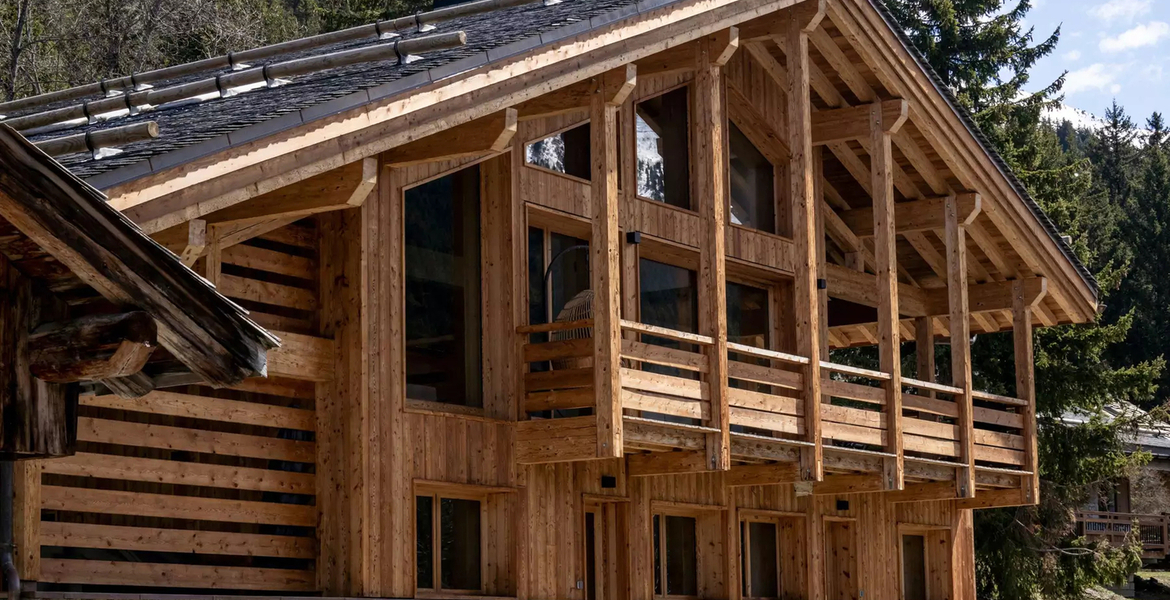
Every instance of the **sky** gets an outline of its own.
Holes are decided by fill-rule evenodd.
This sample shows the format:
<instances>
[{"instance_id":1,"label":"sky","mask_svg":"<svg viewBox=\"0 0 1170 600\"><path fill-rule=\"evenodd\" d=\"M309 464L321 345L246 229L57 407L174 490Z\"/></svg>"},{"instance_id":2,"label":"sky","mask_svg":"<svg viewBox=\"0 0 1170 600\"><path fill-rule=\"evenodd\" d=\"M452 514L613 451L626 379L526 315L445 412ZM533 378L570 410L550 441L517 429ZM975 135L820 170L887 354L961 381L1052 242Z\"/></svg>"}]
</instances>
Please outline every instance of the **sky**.
<instances>
[{"instance_id":1,"label":"sky","mask_svg":"<svg viewBox=\"0 0 1170 600\"><path fill-rule=\"evenodd\" d=\"M1101 116L1115 97L1140 127L1154 110L1170 114L1170 0L1033 0L1033 7L1026 19L1027 24L1035 27L1035 38L1043 40L1059 26L1061 30L1060 42L1053 54L1041 60L1032 71L1031 87L1038 88L1051 82L1063 72L1068 71L1064 88L1065 104Z\"/></svg>"}]
</instances>

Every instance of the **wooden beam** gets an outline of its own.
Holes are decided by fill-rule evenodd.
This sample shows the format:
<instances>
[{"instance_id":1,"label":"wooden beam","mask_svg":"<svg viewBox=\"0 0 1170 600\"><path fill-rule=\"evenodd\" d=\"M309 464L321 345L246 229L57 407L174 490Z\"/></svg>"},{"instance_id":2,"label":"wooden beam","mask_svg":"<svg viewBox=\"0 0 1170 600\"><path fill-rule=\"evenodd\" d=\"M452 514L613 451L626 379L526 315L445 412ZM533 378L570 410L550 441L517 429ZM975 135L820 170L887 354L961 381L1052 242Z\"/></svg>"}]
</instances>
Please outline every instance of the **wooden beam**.
<instances>
[{"instance_id":1,"label":"wooden beam","mask_svg":"<svg viewBox=\"0 0 1170 600\"><path fill-rule=\"evenodd\" d=\"M877 307L880 301L877 290L878 282L876 276L838 265L826 264L826 273L829 296L872 307ZM928 311L927 297L924 290L907 284L898 283L899 311L906 316L925 316Z\"/></svg>"},{"instance_id":2,"label":"wooden beam","mask_svg":"<svg viewBox=\"0 0 1170 600\"><path fill-rule=\"evenodd\" d=\"M947 197L941 197L899 203L895 204L895 226L898 234L931 230L941 230L945 228L944 213ZM869 237L874 235L872 208L864 207L844 212L840 217L858 237ZM964 226L973 222L980 212L982 204L979 194L969 193L957 195L957 208L959 222Z\"/></svg>"},{"instance_id":3,"label":"wooden beam","mask_svg":"<svg viewBox=\"0 0 1170 600\"><path fill-rule=\"evenodd\" d=\"M594 77L586 79L541 96L523 102L515 106L519 120L524 121L572 112L590 107L592 99L596 94L612 105L620 105L635 87L638 68L635 64L631 63ZM694 62L693 46L689 61Z\"/></svg>"},{"instance_id":4,"label":"wooden beam","mask_svg":"<svg viewBox=\"0 0 1170 600\"><path fill-rule=\"evenodd\" d=\"M820 315L817 274L816 204L814 181L810 85L809 32L815 29L824 16L825 6L823 0L813 0L796 5L786 12L786 42L789 53L786 72L789 148L791 155L789 176L794 257L794 309L797 355L818 359L820 350L821 321L826 315ZM802 480L817 481L823 480L823 444L820 421L821 383L820 360L811 360L803 368L803 391L805 438L813 446L801 448Z\"/></svg>"},{"instance_id":5,"label":"wooden beam","mask_svg":"<svg viewBox=\"0 0 1170 600\"><path fill-rule=\"evenodd\" d=\"M730 408L728 398L727 353L726 255L727 191L726 115L724 108L724 80L722 68L738 43L738 30L732 28L726 32L701 39L697 47L695 81L693 86L694 110L693 130L694 150L693 180L698 202L698 210L704 229L699 255L699 332L714 339L714 343L706 348L709 367L706 377L711 409L707 425L719 431L706 435L708 465L713 470L728 470L731 465L730 436Z\"/></svg>"},{"instance_id":6,"label":"wooden beam","mask_svg":"<svg viewBox=\"0 0 1170 600\"><path fill-rule=\"evenodd\" d=\"M886 486L884 475L874 474L860 474L856 475L828 475L822 481L812 484L812 495L837 495L883 491Z\"/></svg>"},{"instance_id":7,"label":"wooden beam","mask_svg":"<svg viewBox=\"0 0 1170 600\"><path fill-rule=\"evenodd\" d=\"M177 252L184 265L189 267L193 266L195 262L203 253L207 244L207 222L203 219L193 219L187 223L187 239L180 252Z\"/></svg>"},{"instance_id":8,"label":"wooden beam","mask_svg":"<svg viewBox=\"0 0 1170 600\"><path fill-rule=\"evenodd\" d=\"M620 91L630 82L636 81L636 68L628 64L621 78L605 77L593 82L590 98L590 123L592 176L590 190L593 209L591 244L592 263L591 274L594 319L593 338L593 381L596 398L596 456L600 458L620 458L623 454L623 429L620 372L621 317L619 204L617 138L617 110L628 93ZM616 89L603 84L612 81L623 82Z\"/></svg>"},{"instance_id":9,"label":"wooden beam","mask_svg":"<svg viewBox=\"0 0 1170 600\"><path fill-rule=\"evenodd\" d=\"M1025 491L1018 488L1006 488L1004 489L980 490L970 497L957 500L955 504L957 509L980 509L1031 505L1033 503L1025 499Z\"/></svg>"},{"instance_id":10,"label":"wooden beam","mask_svg":"<svg viewBox=\"0 0 1170 600\"><path fill-rule=\"evenodd\" d=\"M937 481L907 485L902 490L883 495L883 499L888 503L905 503L955 499L955 488L954 483L949 481Z\"/></svg>"},{"instance_id":11,"label":"wooden beam","mask_svg":"<svg viewBox=\"0 0 1170 600\"><path fill-rule=\"evenodd\" d=\"M29 368L34 376L43 381L54 383L66 383L100 380L134 375L143 368L157 344L157 327L154 320L146 312L134 311L129 313L89 315L71 321L45 324L37 328L29 338Z\"/></svg>"},{"instance_id":12,"label":"wooden beam","mask_svg":"<svg viewBox=\"0 0 1170 600\"><path fill-rule=\"evenodd\" d=\"M972 369L970 350L970 317L967 292L967 265L965 231L962 225L958 198L948 197L945 207L945 238L947 250L949 308L952 385L962 389L963 393L955 398L958 414L956 421L958 428L960 448L958 459L964 465L956 470L956 488L958 498L973 498L975 494L974 430L973 425Z\"/></svg>"},{"instance_id":13,"label":"wooden beam","mask_svg":"<svg viewBox=\"0 0 1170 600\"><path fill-rule=\"evenodd\" d=\"M872 222L874 233L874 256L877 273L879 359L880 369L891 377L882 383L885 393L886 453L894 455L884 459L884 490L901 490L904 484L901 390L901 350L898 271L895 224L895 204L892 168L893 164L892 147L885 104L870 104L867 110L871 149ZM890 117L904 121L905 106L902 102L900 114Z\"/></svg>"},{"instance_id":14,"label":"wooden beam","mask_svg":"<svg viewBox=\"0 0 1170 600\"><path fill-rule=\"evenodd\" d=\"M335 343L333 339L278 331L273 334L281 339L281 346L270 351L268 357L268 375L306 381L323 382L331 380L334 374Z\"/></svg>"},{"instance_id":15,"label":"wooden beam","mask_svg":"<svg viewBox=\"0 0 1170 600\"><path fill-rule=\"evenodd\" d=\"M1039 502L1039 466L1033 348L1032 307L1024 290L1024 282L1019 280L1014 282L1013 305L1012 310L1016 388L1016 397L1026 402L1022 415L1023 424L1022 433L1025 445L1023 469L1032 473L1021 478L1025 504L1035 504Z\"/></svg>"},{"instance_id":16,"label":"wooden beam","mask_svg":"<svg viewBox=\"0 0 1170 600\"><path fill-rule=\"evenodd\" d=\"M779 462L775 463L752 465L739 465L733 466L724 478L725 485L730 487L770 485L793 483L801 480L800 465L795 462Z\"/></svg>"},{"instance_id":17,"label":"wooden beam","mask_svg":"<svg viewBox=\"0 0 1170 600\"><path fill-rule=\"evenodd\" d=\"M673 452L655 452L639 454L631 454L626 457L626 475L632 477L636 477L709 471L707 456L705 452L685 451L677 451Z\"/></svg>"},{"instance_id":18,"label":"wooden beam","mask_svg":"<svg viewBox=\"0 0 1170 600\"><path fill-rule=\"evenodd\" d=\"M275 218L301 218L318 213L357 207L363 203L375 186L377 177L377 159L368 158L313 177L296 184L284 187L206 216L206 221L218 227L229 225L246 225L270 221Z\"/></svg>"},{"instance_id":19,"label":"wooden beam","mask_svg":"<svg viewBox=\"0 0 1170 600\"><path fill-rule=\"evenodd\" d=\"M873 120L873 110L876 105L881 115L880 126L885 133L891 134L899 130L908 117L908 106L905 100L898 99L874 103L814 112L812 118L813 144L820 145L851 141L871 137L871 131L875 124Z\"/></svg>"},{"instance_id":20,"label":"wooden beam","mask_svg":"<svg viewBox=\"0 0 1170 600\"><path fill-rule=\"evenodd\" d=\"M501 111L439 132L392 149L383 155L385 164L391 167L399 168L432 161L457 159L472 156L477 156L501 152L507 149L517 130L518 122L518 111L514 108L508 108Z\"/></svg>"}]
</instances>

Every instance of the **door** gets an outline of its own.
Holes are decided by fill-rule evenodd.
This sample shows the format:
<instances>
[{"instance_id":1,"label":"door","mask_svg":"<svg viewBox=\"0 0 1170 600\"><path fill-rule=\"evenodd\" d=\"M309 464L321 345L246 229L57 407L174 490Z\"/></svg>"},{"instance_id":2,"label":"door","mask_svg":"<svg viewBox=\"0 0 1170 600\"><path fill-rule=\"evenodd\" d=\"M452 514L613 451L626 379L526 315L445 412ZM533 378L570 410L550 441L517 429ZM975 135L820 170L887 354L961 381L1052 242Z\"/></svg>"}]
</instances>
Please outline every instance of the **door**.
<instances>
[{"instance_id":1,"label":"door","mask_svg":"<svg viewBox=\"0 0 1170 600\"><path fill-rule=\"evenodd\" d=\"M583 588L585 600L625 600L628 586L626 566L628 562L624 555L625 544L619 538L620 532L625 531L624 520L625 502L594 502L586 505L584 517L583 553L584 559L584 569Z\"/></svg>"}]
</instances>

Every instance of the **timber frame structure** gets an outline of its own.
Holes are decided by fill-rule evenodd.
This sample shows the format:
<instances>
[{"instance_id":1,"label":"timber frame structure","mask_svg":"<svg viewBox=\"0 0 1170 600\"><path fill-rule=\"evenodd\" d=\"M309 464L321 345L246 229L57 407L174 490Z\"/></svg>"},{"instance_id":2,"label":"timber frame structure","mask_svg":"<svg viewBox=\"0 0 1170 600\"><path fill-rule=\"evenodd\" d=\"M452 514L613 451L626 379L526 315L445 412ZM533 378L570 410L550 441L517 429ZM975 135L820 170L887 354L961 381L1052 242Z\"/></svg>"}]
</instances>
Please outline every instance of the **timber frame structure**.
<instances>
[{"instance_id":1,"label":"timber frame structure","mask_svg":"<svg viewBox=\"0 0 1170 600\"><path fill-rule=\"evenodd\" d=\"M53 126L67 135L151 119L161 134L99 161L89 153L61 157L62 163L107 194L110 202L285 342L269 359L268 375L216 390L189 380L155 377L150 392L130 402L100 387L81 401L77 456L43 461L23 489L19 567L38 595L260 592L273 594L412 598L474 596L548 600L975 598L972 510L1038 502L1032 330L1096 318L1097 284L875 0L568 0L510 6L429 25L467 42L419 58L326 70L271 87L134 114L110 114L107 119ZM1015 339L1015 389L976 390L971 379L971 336L1002 333ZM875 346L874 364L841 364L842 349ZM758 190L750 224L740 212L743 190ZM450 309L440 326L411 316ZM575 258L575 288L556 270ZM660 167L663 189L646 183Z\"/></svg>"}]
</instances>

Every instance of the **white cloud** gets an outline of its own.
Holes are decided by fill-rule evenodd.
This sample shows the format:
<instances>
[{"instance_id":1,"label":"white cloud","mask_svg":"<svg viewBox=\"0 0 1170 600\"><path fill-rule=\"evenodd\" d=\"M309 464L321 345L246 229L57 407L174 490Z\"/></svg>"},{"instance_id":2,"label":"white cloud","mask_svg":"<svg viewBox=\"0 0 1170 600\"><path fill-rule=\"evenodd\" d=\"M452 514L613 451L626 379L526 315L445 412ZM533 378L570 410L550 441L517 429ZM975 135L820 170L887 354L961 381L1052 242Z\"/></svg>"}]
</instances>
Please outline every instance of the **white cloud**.
<instances>
[{"instance_id":1,"label":"white cloud","mask_svg":"<svg viewBox=\"0 0 1170 600\"><path fill-rule=\"evenodd\" d=\"M1107 89L1116 84L1115 80L1118 70L1115 66L1111 66L1100 63L1096 63L1084 68L1069 72L1066 77L1063 91L1069 95L1088 90L1094 90L1101 91Z\"/></svg>"},{"instance_id":2,"label":"white cloud","mask_svg":"<svg viewBox=\"0 0 1170 600\"><path fill-rule=\"evenodd\" d=\"M1110 86L1110 93L1115 95L1119 93L1122 89L1120 84L1114 84Z\"/></svg>"},{"instance_id":3,"label":"white cloud","mask_svg":"<svg viewBox=\"0 0 1170 600\"><path fill-rule=\"evenodd\" d=\"M1170 24L1158 21L1139 25L1122 33L1115 37L1107 37L1101 40L1099 46L1102 51L1113 53L1154 45L1163 38L1170 35Z\"/></svg>"},{"instance_id":4,"label":"white cloud","mask_svg":"<svg viewBox=\"0 0 1170 600\"><path fill-rule=\"evenodd\" d=\"M1153 3L1152 0L1111 0L1103 4L1098 5L1089 10L1089 14L1094 17L1109 22L1116 20L1131 22L1137 17L1149 12Z\"/></svg>"},{"instance_id":5,"label":"white cloud","mask_svg":"<svg viewBox=\"0 0 1170 600\"><path fill-rule=\"evenodd\" d=\"M1076 61L1080 59L1082 55L1081 51L1074 50L1065 54L1064 57L1067 60L1072 61Z\"/></svg>"}]
</instances>

